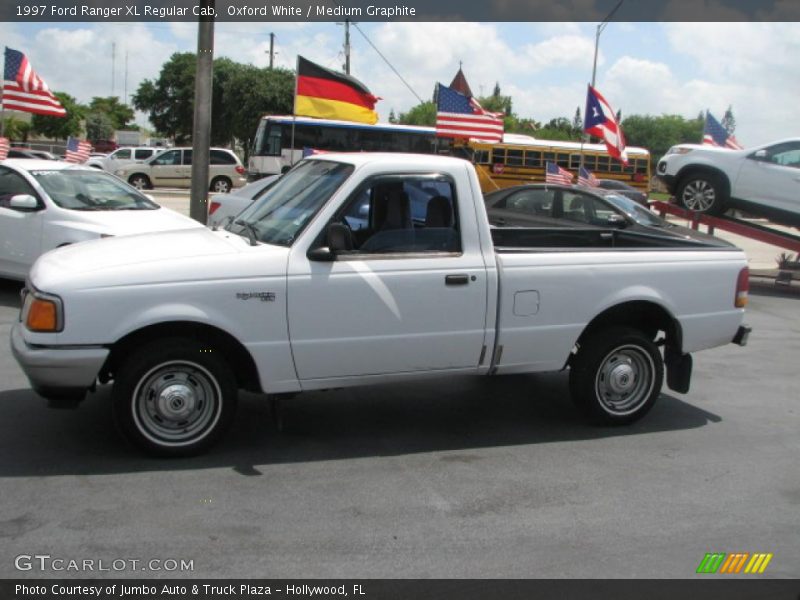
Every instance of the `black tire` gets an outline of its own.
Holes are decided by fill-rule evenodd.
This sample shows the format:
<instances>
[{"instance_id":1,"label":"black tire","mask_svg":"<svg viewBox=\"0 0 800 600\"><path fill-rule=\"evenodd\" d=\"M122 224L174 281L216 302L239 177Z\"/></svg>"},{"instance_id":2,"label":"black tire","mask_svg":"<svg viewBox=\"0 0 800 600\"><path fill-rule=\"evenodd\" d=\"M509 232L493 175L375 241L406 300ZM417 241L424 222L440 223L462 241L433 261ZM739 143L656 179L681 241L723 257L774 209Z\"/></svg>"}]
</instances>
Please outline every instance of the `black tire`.
<instances>
[{"instance_id":1,"label":"black tire","mask_svg":"<svg viewBox=\"0 0 800 600\"><path fill-rule=\"evenodd\" d=\"M224 176L219 176L214 178L211 182L210 187L210 191L217 193L229 193L232 188L232 181L228 178Z\"/></svg>"},{"instance_id":2,"label":"black tire","mask_svg":"<svg viewBox=\"0 0 800 600\"><path fill-rule=\"evenodd\" d=\"M653 406L660 392L663 381L663 361L658 348L653 341L637 329L625 327L611 327L595 332L582 342L571 366L569 383L572 399L592 422L605 425L619 425L631 423L643 417Z\"/></svg>"},{"instance_id":3,"label":"black tire","mask_svg":"<svg viewBox=\"0 0 800 600\"><path fill-rule=\"evenodd\" d=\"M722 214L726 209L727 197L726 188L721 177L713 173L703 172L696 172L682 178L677 188L676 197L681 206L688 209L699 213L717 215Z\"/></svg>"},{"instance_id":4,"label":"black tire","mask_svg":"<svg viewBox=\"0 0 800 600\"><path fill-rule=\"evenodd\" d=\"M117 371L112 392L112 398L115 420L126 438L136 446L153 455L169 457L195 455L203 452L217 442L230 425L235 411L237 399L237 386L233 372L222 354L213 348L191 339L173 338L153 341L137 349L124 358Z\"/></svg>"},{"instance_id":5,"label":"black tire","mask_svg":"<svg viewBox=\"0 0 800 600\"><path fill-rule=\"evenodd\" d=\"M143 174L135 174L129 177L128 182L130 185L139 190L148 189L152 187L148 176Z\"/></svg>"}]
</instances>

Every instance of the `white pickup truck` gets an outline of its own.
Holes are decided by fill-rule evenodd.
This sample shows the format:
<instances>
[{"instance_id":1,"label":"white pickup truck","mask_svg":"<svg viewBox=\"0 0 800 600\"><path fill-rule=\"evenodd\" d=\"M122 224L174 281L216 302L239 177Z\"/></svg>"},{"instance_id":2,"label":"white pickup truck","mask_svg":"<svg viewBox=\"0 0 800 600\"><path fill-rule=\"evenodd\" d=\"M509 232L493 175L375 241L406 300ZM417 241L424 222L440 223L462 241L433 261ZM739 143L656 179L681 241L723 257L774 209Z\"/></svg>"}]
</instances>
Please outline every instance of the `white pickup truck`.
<instances>
[{"instance_id":1,"label":"white pickup truck","mask_svg":"<svg viewBox=\"0 0 800 600\"><path fill-rule=\"evenodd\" d=\"M470 163L454 158L390 154L325 154L303 161L224 230L196 229L85 242L48 253L35 263L25 289L21 315L11 334L12 351L38 393L56 403L79 400L97 384L113 381L112 400L116 418L126 436L144 450L163 455L192 455L212 445L231 422L239 388L274 395L435 376L488 375L570 369L571 395L593 420L610 424L633 422L647 412L659 395L666 363L668 385L677 391L688 392L693 352L733 342L744 346L749 328L742 325L748 282L745 254L734 247L625 231L618 228L490 228L476 174Z\"/></svg>"}]
</instances>

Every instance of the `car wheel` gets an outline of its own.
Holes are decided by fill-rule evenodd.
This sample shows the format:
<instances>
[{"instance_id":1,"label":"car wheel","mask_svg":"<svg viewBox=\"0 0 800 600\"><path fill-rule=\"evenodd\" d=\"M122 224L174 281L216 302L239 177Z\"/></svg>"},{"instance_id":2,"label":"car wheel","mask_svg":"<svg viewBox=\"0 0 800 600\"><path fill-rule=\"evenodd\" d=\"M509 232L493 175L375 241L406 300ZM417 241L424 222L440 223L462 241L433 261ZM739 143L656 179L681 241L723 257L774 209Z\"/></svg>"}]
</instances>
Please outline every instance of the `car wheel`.
<instances>
[{"instance_id":1,"label":"car wheel","mask_svg":"<svg viewBox=\"0 0 800 600\"><path fill-rule=\"evenodd\" d=\"M681 182L677 191L677 199L683 207L696 212L710 214L720 214L724 212L726 199L723 185L719 177L710 173L697 173L685 177Z\"/></svg>"},{"instance_id":2,"label":"car wheel","mask_svg":"<svg viewBox=\"0 0 800 600\"><path fill-rule=\"evenodd\" d=\"M231 423L237 400L237 388L234 375L225 358L213 348L190 339L175 338L155 341L143 346L126 357L117 371L112 396L115 420L123 433L133 444L149 453L161 456L187 456L199 454L217 442Z\"/></svg>"},{"instance_id":3,"label":"car wheel","mask_svg":"<svg viewBox=\"0 0 800 600\"><path fill-rule=\"evenodd\" d=\"M130 177L128 181L130 185L134 187L139 190L149 189L151 187L151 183L149 179L146 175L140 174L135 174Z\"/></svg>"},{"instance_id":4,"label":"car wheel","mask_svg":"<svg viewBox=\"0 0 800 600\"><path fill-rule=\"evenodd\" d=\"M591 421L600 424L613 425L631 423L641 418L651 409L660 392L663 380L663 360L655 343L641 332L635 329L623 327L614 327L597 331L582 342L571 366L569 383L572 398Z\"/></svg>"},{"instance_id":5,"label":"car wheel","mask_svg":"<svg viewBox=\"0 0 800 600\"><path fill-rule=\"evenodd\" d=\"M211 181L210 190L217 193L227 193L231 191L232 185L231 180L226 177L216 177Z\"/></svg>"}]
</instances>

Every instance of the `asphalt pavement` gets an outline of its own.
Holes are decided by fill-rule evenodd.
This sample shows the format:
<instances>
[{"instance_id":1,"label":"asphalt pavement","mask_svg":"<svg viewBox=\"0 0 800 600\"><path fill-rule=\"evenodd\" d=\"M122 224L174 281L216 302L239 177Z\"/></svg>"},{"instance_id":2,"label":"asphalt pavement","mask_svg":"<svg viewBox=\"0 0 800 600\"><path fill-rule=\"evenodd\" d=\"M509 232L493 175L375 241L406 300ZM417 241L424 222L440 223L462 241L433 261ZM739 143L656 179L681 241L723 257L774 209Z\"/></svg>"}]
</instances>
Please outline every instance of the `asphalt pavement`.
<instances>
[{"instance_id":1,"label":"asphalt pavement","mask_svg":"<svg viewBox=\"0 0 800 600\"><path fill-rule=\"evenodd\" d=\"M50 410L31 390L7 348L10 326L17 318L19 284L0 282L0 408L0 577L127 576L305 578L309 577L600 578L692 578L706 552L770 552L773 560L762 577L800 577L800 413L797 390L797 359L800 354L800 299L795 290L756 289L746 319L755 328L748 347L728 346L696 354L692 390L685 396L666 391L646 419L624 429L586 426L567 398L566 374L452 380L303 394L282 404L283 432L277 431L268 402L255 395L243 395L231 434L206 456L180 460L145 459L121 439L111 423L108 388L102 388L75 411ZM140 562L121 571L75 572L15 568L36 554L71 561L192 561L193 571L141 571Z\"/></svg>"}]
</instances>

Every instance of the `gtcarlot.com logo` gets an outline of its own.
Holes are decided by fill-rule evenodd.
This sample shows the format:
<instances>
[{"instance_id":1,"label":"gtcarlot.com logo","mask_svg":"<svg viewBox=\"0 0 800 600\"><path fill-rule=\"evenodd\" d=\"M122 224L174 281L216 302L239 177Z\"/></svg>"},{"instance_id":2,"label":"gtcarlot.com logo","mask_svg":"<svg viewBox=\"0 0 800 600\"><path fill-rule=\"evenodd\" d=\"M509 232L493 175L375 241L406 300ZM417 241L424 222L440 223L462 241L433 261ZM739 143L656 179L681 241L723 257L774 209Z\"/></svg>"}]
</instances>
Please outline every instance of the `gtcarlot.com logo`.
<instances>
[{"instance_id":1,"label":"gtcarlot.com logo","mask_svg":"<svg viewBox=\"0 0 800 600\"><path fill-rule=\"evenodd\" d=\"M19 571L89 572L128 571L194 571L194 559L155 558L151 559L123 558L106 559L88 558L68 558L54 557L48 554L22 554L15 557L14 566Z\"/></svg>"},{"instance_id":2,"label":"gtcarlot.com logo","mask_svg":"<svg viewBox=\"0 0 800 600\"><path fill-rule=\"evenodd\" d=\"M736 553L706 553L705 556L698 567L696 573L701 574L760 574L764 573L768 565L773 557L773 553L755 553L740 552Z\"/></svg>"}]
</instances>

